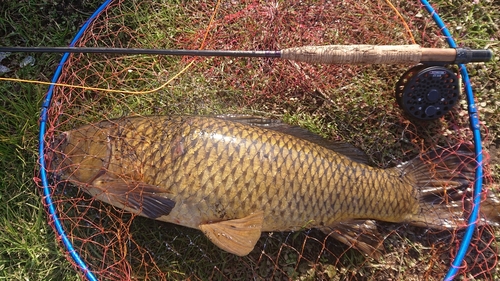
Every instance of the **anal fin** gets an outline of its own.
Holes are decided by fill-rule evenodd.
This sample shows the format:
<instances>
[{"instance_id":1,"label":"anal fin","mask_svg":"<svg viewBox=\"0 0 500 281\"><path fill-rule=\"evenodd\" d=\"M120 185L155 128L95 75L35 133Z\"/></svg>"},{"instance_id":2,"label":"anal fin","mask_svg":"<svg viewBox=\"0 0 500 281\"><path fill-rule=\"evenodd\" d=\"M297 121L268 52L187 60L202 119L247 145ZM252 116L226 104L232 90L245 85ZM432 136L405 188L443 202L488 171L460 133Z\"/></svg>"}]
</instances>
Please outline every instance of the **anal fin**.
<instances>
[{"instance_id":1,"label":"anal fin","mask_svg":"<svg viewBox=\"0 0 500 281\"><path fill-rule=\"evenodd\" d=\"M355 220L353 221L338 223L331 227L327 227L321 228L322 231L339 241L358 250L376 260L380 260L385 250L383 246L383 237L378 232L374 220Z\"/></svg>"},{"instance_id":2,"label":"anal fin","mask_svg":"<svg viewBox=\"0 0 500 281\"><path fill-rule=\"evenodd\" d=\"M244 256L250 253L254 248L261 235L261 231L264 217L262 212L258 212L243 218L204 224L199 225L199 229L208 237L210 241L220 248L230 253L240 256Z\"/></svg>"}]
</instances>

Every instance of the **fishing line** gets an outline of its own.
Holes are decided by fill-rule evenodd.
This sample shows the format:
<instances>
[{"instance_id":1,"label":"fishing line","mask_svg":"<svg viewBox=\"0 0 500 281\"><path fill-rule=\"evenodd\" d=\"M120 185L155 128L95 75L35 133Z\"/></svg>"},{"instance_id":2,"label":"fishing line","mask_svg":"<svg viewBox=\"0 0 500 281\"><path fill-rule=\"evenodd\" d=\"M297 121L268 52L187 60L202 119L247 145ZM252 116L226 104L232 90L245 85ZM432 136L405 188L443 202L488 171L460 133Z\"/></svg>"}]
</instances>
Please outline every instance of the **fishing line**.
<instances>
[{"instance_id":1,"label":"fishing line","mask_svg":"<svg viewBox=\"0 0 500 281\"><path fill-rule=\"evenodd\" d=\"M392 3L390 0L387 0L385 1L396 14L401 20L406 30L410 37L412 44L416 44L416 41L411 30L406 21L402 15L398 10Z\"/></svg>"},{"instance_id":2,"label":"fishing line","mask_svg":"<svg viewBox=\"0 0 500 281\"><path fill-rule=\"evenodd\" d=\"M140 91L132 91L122 90L108 89L95 87L75 85L68 84L55 82L49 82L34 80L30 80L14 78L6 78L0 77L0 81L6 81L19 82L44 85L65 87L95 91L100 91L114 93L124 94L139 95L152 93L160 90L164 88L174 80L184 73L186 70L190 68L195 61L193 60L186 66L175 75L163 84L156 88L150 90Z\"/></svg>"}]
</instances>

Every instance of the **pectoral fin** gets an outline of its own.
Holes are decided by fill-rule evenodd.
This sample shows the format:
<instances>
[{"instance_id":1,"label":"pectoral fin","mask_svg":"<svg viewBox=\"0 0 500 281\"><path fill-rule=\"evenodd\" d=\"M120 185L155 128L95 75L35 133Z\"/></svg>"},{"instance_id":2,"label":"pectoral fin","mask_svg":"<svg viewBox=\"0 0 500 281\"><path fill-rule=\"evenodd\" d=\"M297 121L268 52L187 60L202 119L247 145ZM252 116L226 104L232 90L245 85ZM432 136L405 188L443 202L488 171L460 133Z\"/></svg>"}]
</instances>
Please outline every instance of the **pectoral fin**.
<instances>
[{"instance_id":1,"label":"pectoral fin","mask_svg":"<svg viewBox=\"0 0 500 281\"><path fill-rule=\"evenodd\" d=\"M239 256L244 256L248 254L252 251L261 235L261 231L263 220L263 212L258 212L243 218L204 224L199 225L199 229L208 237L210 241L220 248L226 251Z\"/></svg>"},{"instance_id":2,"label":"pectoral fin","mask_svg":"<svg viewBox=\"0 0 500 281\"><path fill-rule=\"evenodd\" d=\"M118 179L110 179L104 176L93 182L94 186L88 186L85 188L89 194L93 195L98 199L120 208L124 208L128 210L150 218L155 219L159 217L168 215L175 206L175 202L170 198L171 194L166 193L164 190L156 186L141 182L128 182Z\"/></svg>"}]
</instances>

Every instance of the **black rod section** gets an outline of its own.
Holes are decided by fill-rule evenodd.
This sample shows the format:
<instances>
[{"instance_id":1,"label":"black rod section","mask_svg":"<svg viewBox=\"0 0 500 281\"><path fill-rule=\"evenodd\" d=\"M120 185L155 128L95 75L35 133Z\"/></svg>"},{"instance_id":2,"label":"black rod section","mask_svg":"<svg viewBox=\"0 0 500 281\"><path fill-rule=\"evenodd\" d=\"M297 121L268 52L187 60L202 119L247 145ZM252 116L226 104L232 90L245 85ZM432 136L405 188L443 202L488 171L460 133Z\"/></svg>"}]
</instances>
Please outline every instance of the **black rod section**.
<instances>
[{"instance_id":1,"label":"black rod section","mask_svg":"<svg viewBox=\"0 0 500 281\"><path fill-rule=\"evenodd\" d=\"M281 58L281 51L242 51L220 50L197 50L175 49L151 49L131 48L127 48L77 47L0 47L0 52L24 52L47 53L96 53L119 54L142 54L163 55L186 56L214 56L237 57L256 57Z\"/></svg>"}]
</instances>

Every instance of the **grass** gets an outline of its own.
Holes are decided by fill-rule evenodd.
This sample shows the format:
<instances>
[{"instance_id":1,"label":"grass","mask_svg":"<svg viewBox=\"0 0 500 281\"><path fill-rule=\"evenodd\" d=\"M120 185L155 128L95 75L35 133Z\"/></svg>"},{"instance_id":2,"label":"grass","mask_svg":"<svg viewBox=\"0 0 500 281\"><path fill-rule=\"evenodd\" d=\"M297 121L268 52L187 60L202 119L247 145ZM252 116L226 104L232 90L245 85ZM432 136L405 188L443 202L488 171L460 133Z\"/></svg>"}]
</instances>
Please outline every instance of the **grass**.
<instances>
[{"instance_id":1,"label":"grass","mask_svg":"<svg viewBox=\"0 0 500 281\"><path fill-rule=\"evenodd\" d=\"M2 116L0 131L1 138L0 143L0 196L2 203L0 229L2 233L0 240L1 245L0 250L0 277L9 280L74 280L77 274L68 267L62 252L59 250L52 231L47 227L45 211L42 206L39 194L33 180L36 158L36 152L37 142L36 133L38 129L37 119L43 88L11 83L1 83L0 111ZM29 77L39 77L38 70L33 73L23 74Z\"/></svg>"},{"instance_id":2,"label":"grass","mask_svg":"<svg viewBox=\"0 0 500 281\"><path fill-rule=\"evenodd\" d=\"M341 139L355 144L367 152L374 164L385 167L404 160L404 153L415 156L420 150L420 144L412 143L416 136L426 143L441 143L449 141L442 124L430 129L406 121L392 101L392 86L401 74L401 67L312 67L283 62L260 60L207 58L198 61L189 72L159 93L142 97L122 94L104 96L91 92L73 96L80 106L62 110L68 120L77 115L85 114L78 122L84 122L136 113L147 114L189 114L248 113L279 118L330 138ZM251 259L240 259L218 251L197 232L157 224L138 218L131 228L148 229L132 240L150 251L134 250L139 262L149 258L151 252L160 258L158 264L171 269L169 278L187 278L186 272L196 270L202 279L214 278L247 279L251 268L257 270L261 276L292 276L303 281L318 278L362 278L374 280L389 276L398 279L422 277L414 268L435 267L430 272L443 270L443 264L429 265L427 257L440 252L431 250L432 242L419 247L421 240L417 229L412 236L397 228L388 231L390 246L396 245L421 250L423 254L397 256L398 267L380 268L386 275L370 271L370 263L351 250L337 244L331 246L347 252L337 266L331 266L340 253L316 250L325 243L335 243L314 232L295 234L272 234L258 242L265 254L254 254ZM47 221L38 190L32 179L36 168L39 107L46 87L2 81L0 85L0 187L0 280L79 280L80 276L68 263ZM390 30L391 24L377 13L364 9L363 1L357 1L360 13L351 15L345 13L345 18L324 16L333 25L344 29L316 29L308 33L297 31L285 39L269 35L286 28L286 19L294 16L274 13L272 4L261 10L241 6L235 10L248 11L246 18L237 12L232 19L222 18L212 32L216 40L208 41L208 47L231 46L234 34L246 34L237 45L250 49L281 48L321 38L327 42L363 41L363 34L377 34L370 43L390 42L391 38L405 30ZM62 1L11 1L0 8L0 46L66 46L78 27L100 3L95 0L79 5ZM125 46L145 45L151 47L198 47L209 16L195 4L183 11L172 1L156 1L153 10L142 7L139 14L125 7L115 13L128 15L109 24L109 34L115 34ZM156 87L181 69L188 61L179 58L143 57L112 57L95 55L89 64L84 58L73 62L74 71L91 85L131 90ZM494 1L471 2L439 0L435 2L458 43L475 48L488 47L500 55L500 6ZM498 55L493 62L473 65L469 67L487 138L484 143L492 157L492 179L500 180L500 66ZM19 69L16 64L27 54L13 54L1 62L14 70L6 76L47 81L51 77L59 59L59 55L47 54L35 55L36 65ZM89 42L117 43L112 36L94 34L85 39ZM299 24L310 24L320 12L335 8L311 10ZM422 30L427 22L416 16L411 18L412 29ZM440 40L422 32L416 35L425 43L439 44ZM353 37L346 36L355 28L342 21L357 21L361 30ZM310 246L306 252L299 251L305 238ZM78 84L77 77L66 77L66 81ZM187 21L182 12L189 11L193 16ZM453 116L458 124L462 119L458 111ZM237 272L230 266L235 263L242 265ZM169 10L160 17L154 11Z\"/></svg>"},{"instance_id":3,"label":"grass","mask_svg":"<svg viewBox=\"0 0 500 281\"><path fill-rule=\"evenodd\" d=\"M2 117L0 123L0 230L2 234L0 238L0 280L79 280L79 275L69 265L55 238L51 228L47 224L46 213L41 203L41 198L33 180L37 157L37 145L38 117L45 87L11 82L0 82L0 113ZM0 45L5 46L26 45L24 46L66 45L76 31L76 26L82 22L96 6L90 3L85 6L65 6L52 1L29 1L25 2L11 1L3 3L0 9L2 16L0 20ZM60 56L51 54L34 55L36 59L35 66L20 68L17 65L27 54L13 54L1 62L14 70L9 76L46 81L53 73ZM77 12L81 9L88 12Z\"/></svg>"}]
</instances>

